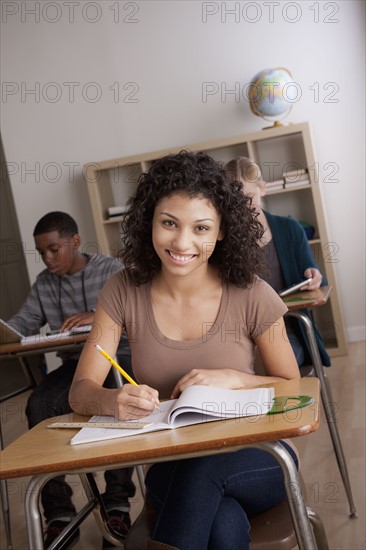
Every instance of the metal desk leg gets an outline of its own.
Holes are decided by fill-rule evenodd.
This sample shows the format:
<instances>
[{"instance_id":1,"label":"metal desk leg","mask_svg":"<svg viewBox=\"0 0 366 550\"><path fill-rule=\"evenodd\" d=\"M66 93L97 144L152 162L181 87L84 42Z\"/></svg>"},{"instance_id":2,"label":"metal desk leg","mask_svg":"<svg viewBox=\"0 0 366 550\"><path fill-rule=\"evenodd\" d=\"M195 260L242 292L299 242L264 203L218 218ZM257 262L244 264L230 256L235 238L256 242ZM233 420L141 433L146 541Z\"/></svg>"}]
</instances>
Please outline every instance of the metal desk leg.
<instances>
[{"instance_id":1,"label":"metal desk leg","mask_svg":"<svg viewBox=\"0 0 366 550\"><path fill-rule=\"evenodd\" d=\"M140 465L136 467L136 470L139 482L141 492L144 498L146 497L145 478L145 470L143 465Z\"/></svg>"},{"instance_id":2,"label":"metal desk leg","mask_svg":"<svg viewBox=\"0 0 366 550\"><path fill-rule=\"evenodd\" d=\"M307 507L307 511L308 517L313 527L314 534L318 548L322 550L328 550L329 547L328 544L325 532L324 527L319 515L313 510Z\"/></svg>"},{"instance_id":3,"label":"metal desk leg","mask_svg":"<svg viewBox=\"0 0 366 550\"><path fill-rule=\"evenodd\" d=\"M337 422L333 411L331 398L329 390L329 384L324 374L323 367L316 340L313 325L310 319L305 314L300 311L290 311L285 315L298 319L304 326L308 338L313 364L315 369L316 375L320 381L321 389L321 395L329 429L337 461L349 503L350 509L350 518L357 518L357 511L353 499L347 466L337 426Z\"/></svg>"},{"instance_id":4,"label":"metal desk leg","mask_svg":"<svg viewBox=\"0 0 366 550\"><path fill-rule=\"evenodd\" d=\"M2 479L0 483L1 499L2 507L4 523L7 546L7 550L12 550L11 526L10 521L10 514L8 494L7 485L7 481ZM1 421L0 423L0 451L3 450L3 441L2 434Z\"/></svg>"},{"instance_id":5,"label":"metal desk leg","mask_svg":"<svg viewBox=\"0 0 366 550\"><path fill-rule=\"evenodd\" d=\"M300 550L314 550L318 549L308 515L296 466L291 456L285 448L276 441L270 442L254 443L246 446L260 449L271 454L279 464L283 473L288 502L293 522L298 544ZM321 549L326 550L326 547Z\"/></svg>"},{"instance_id":6,"label":"metal desk leg","mask_svg":"<svg viewBox=\"0 0 366 550\"><path fill-rule=\"evenodd\" d=\"M21 356L18 356L18 359L27 378L28 378L29 384L28 388L33 388L37 387L38 384L32 371L25 358Z\"/></svg>"},{"instance_id":7,"label":"metal desk leg","mask_svg":"<svg viewBox=\"0 0 366 550\"><path fill-rule=\"evenodd\" d=\"M35 476L30 481L27 488L25 502L25 512L27 527L29 546L30 550L39 550L44 548L41 517L39 509L39 498L42 488L47 481L56 475L53 473L39 477ZM84 520L98 505L99 501L94 492L86 489L87 502L63 531L53 542L49 547L49 550L57 550L63 547L66 542L79 527ZM92 474L79 474L82 481L84 477L91 476L92 480L95 484Z\"/></svg>"},{"instance_id":8,"label":"metal desk leg","mask_svg":"<svg viewBox=\"0 0 366 550\"><path fill-rule=\"evenodd\" d=\"M6 480L1 480L1 500L2 504L3 516L7 548L9 550L13 549L12 542L11 534L10 517L9 504L8 497L7 484Z\"/></svg>"},{"instance_id":9,"label":"metal desk leg","mask_svg":"<svg viewBox=\"0 0 366 550\"><path fill-rule=\"evenodd\" d=\"M29 545L30 550L39 550L44 548L43 542L42 525L41 517L39 509L39 498L40 492L43 486L47 481L55 476L55 474L50 474L40 477L33 477L28 484L25 497L25 513Z\"/></svg>"},{"instance_id":10,"label":"metal desk leg","mask_svg":"<svg viewBox=\"0 0 366 550\"><path fill-rule=\"evenodd\" d=\"M120 545L122 541L121 537L110 528L108 524L108 516L106 511L98 488L94 478L93 473L83 473L79 472L79 477L83 486L87 500L87 502L63 531L50 546L48 550L57 550L62 548L62 547L91 512L94 511L97 523L103 536L116 545ZM54 477L55 473L42 476L34 476L30 481L27 488L25 500L25 512L27 527L29 546L29 550L39 550L44 549L41 516L39 508L40 493L46 482Z\"/></svg>"},{"instance_id":11,"label":"metal desk leg","mask_svg":"<svg viewBox=\"0 0 366 550\"><path fill-rule=\"evenodd\" d=\"M79 476L81 481L87 498L89 502L94 501L95 503L94 512L94 516L99 529L103 536L105 538L110 542L119 547L123 541L122 537L112 530L108 522L109 518L100 493L92 473L88 473L84 474L80 473Z\"/></svg>"}]
</instances>

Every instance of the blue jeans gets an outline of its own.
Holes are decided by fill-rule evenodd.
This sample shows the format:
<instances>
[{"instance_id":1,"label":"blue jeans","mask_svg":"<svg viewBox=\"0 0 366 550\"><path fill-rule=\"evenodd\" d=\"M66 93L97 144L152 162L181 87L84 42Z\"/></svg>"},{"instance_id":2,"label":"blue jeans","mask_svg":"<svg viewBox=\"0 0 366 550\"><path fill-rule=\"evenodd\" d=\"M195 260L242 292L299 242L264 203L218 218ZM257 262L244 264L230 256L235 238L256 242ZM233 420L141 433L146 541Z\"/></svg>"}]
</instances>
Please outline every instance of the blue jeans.
<instances>
[{"instance_id":1,"label":"blue jeans","mask_svg":"<svg viewBox=\"0 0 366 550\"><path fill-rule=\"evenodd\" d=\"M227 548L231 550L249 550L250 538L250 517L265 511L283 501L286 497L283 476L280 466L272 456L261 450L248 448L236 452L169 462L153 465L147 473L146 484L149 496L158 514L153 536L154 540L175 546L181 550L221 550ZM297 465L296 453L285 443L281 442L290 453Z\"/></svg>"},{"instance_id":2,"label":"blue jeans","mask_svg":"<svg viewBox=\"0 0 366 550\"><path fill-rule=\"evenodd\" d=\"M285 322L287 337L293 350L297 363L299 367L303 365L305 361L305 352L303 344L299 338L299 334L297 329L296 320L286 318ZM311 361L306 361L311 364Z\"/></svg>"},{"instance_id":3,"label":"blue jeans","mask_svg":"<svg viewBox=\"0 0 366 550\"><path fill-rule=\"evenodd\" d=\"M77 364L77 360L68 359L57 369L49 373L42 382L32 393L27 404L26 412L29 428L48 418L65 414L71 412L68 400L68 395ZM72 489L65 481L63 476L57 476L46 483L41 492L41 499L45 518L48 523L55 519L69 520L75 515L76 511L72 501ZM135 493L135 486L132 480L133 468L124 468L105 472L106 489L102 497L107 511L118 509L124 511L129 511L129 497L133 497ZM105 387L115 387L114 379L111 372L105 382ZM126 365L125 357L122 364Z\"/></svg>"}]
</instances>

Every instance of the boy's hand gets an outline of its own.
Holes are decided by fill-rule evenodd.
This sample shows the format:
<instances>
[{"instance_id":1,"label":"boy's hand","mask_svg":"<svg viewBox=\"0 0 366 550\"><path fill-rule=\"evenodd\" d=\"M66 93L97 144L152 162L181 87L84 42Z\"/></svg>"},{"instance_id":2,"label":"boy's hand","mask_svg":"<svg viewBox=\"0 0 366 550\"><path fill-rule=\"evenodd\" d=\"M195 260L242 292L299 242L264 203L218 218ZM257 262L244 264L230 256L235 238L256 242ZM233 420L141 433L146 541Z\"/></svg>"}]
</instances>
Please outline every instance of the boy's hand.
<instances>
[{"instance_id":1,"label":"boy's hand","mask_svg":"<svg viewBox=\"0 0 366 550\"><path fill-rule=\"evenodd\" d=\"M63 332L79 326L88 325L93 323L95 314L92 310L87 312L83 312L75 314L66 319L62 325L59 331Z\"/></svg>"}]
</instances>

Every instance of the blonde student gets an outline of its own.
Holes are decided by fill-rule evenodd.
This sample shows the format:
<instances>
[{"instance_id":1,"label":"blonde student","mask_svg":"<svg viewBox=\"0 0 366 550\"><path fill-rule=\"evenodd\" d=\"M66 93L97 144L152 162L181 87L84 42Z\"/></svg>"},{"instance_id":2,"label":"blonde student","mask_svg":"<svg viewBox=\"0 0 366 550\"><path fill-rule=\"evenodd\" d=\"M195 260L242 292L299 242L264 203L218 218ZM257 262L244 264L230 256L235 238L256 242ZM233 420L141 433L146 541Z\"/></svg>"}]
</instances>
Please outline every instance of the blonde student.
<instances>
[{"instance_id":1,"label":"blonde student","mask_svg":"<svg viewBox=\"0 0 366 550\"><path fill-rule=\"evenodd\" d=\"M253 387L283 380L300 378L292 347L283 336L285 305L270 286L256 275L260 264L261 251L259 245L263 230L249 199L243 192L241 183L232 181L223 166L204 153L183 152L157 160L147 173L142 175L136 192L129 202L129 208L122 228L125 268L110 279L101 292L95 318L95 328L82 353L70 392L70 404L75 411L84 414L99 412L122 420L146 416L163 399L177 397L186 387L198 384L232 389ZM147 493L158 515L149 549L213 550L250 548L250 517L274 506L286 497L281 469L269 454L256 449L245 449L236 452L152 465L146 477ZM102 388L111 364L95 349L95 341L112 356L124 329L129 336L134 376L139 385L126 384L118 389ZM258 376L253 371L254 356L256 348L261 356L266 375ZM286 442L281 442L296 462L296 451Z\"/></svg>"},{"instance_id":2,"label":"blonde student","mask_svg":"<svg viewBox=\"0 0 366 550\"><path fill-rule=\"evenodd\" d=\"M251 197L260 222L265 230L260 242L265 270L261 275L277 292L308 278L312 279L311 283L304 286L302 290L312 290L328 283L321 273L317 265L304 230L300 223L289 216L281 216L273 214L263 208L263 198L266 193L266 183L262 176L262 172L258 164L246 157L237 157L229 162L226 167L231 177L243 183L244 193ZM312 364L309 342L303 325L295 319L285 319L287 334L299 366ZM314 325L314 330L323 366L330 366L331 362L321 337ZM310 313L305 310L306 315Z\"/></svg>"}]
</instances>

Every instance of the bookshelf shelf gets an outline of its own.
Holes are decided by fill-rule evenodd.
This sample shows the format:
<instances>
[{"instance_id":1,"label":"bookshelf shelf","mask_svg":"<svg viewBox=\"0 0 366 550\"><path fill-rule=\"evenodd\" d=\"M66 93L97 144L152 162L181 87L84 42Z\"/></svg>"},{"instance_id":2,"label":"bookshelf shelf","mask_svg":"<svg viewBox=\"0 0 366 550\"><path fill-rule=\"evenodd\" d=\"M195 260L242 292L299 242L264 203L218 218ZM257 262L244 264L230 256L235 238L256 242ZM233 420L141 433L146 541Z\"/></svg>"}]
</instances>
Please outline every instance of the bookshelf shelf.
<instances>
[{"instance_id":1,"label":"bookshelf shelf","mask_svg":"<svg viewBox=\"0 0 366 550\"><path fill-rule=\"evenodd\" d=\"M309 190L309 189L311 185L310 184L298 186L295 184L291 184L291 187L283 188L285 189L271 190L267 190L266 192L266 196L271 195L275 195L292 192L296 191Z\"/></svg>"},{"instance_id":2,"label":"bookshelf shelf","mask_svg":"<svg viewBox=\"0 0 366 550\"><path fill-rule=\"evenodd\" d=\"M110 224L120 223L123 219L123 216L115 216L115 217L107 219L103 221L103 224L107 225Z\"/></svg>"}]
</instances>

